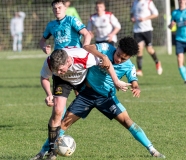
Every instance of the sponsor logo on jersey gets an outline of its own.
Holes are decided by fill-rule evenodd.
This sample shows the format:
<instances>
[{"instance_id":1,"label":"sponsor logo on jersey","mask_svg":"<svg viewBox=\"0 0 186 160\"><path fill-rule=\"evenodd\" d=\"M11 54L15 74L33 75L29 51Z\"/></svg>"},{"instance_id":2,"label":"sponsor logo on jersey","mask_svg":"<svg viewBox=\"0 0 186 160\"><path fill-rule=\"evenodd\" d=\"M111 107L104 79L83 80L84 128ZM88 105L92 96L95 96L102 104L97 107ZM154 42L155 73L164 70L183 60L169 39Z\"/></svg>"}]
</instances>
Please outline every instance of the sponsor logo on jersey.
<instances>
[{"instance_id":1,"label":"sponsor logo on jersey","mask_svg":"<svg viewBox=\"0 0 186 160\"><path fill-rule=\"evenodd\" d=\"M62 94L62 87L57 87L55 91L55 94Z\"/></svg>"}]
</instances>

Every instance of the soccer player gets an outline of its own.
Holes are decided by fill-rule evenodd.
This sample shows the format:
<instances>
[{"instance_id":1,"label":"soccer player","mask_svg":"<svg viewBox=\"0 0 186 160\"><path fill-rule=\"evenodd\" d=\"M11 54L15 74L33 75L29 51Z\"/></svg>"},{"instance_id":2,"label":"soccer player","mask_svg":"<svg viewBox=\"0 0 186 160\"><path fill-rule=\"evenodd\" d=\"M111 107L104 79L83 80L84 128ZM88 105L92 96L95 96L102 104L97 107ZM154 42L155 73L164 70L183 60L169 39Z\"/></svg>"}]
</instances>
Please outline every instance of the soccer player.
<instances>
[{"instance_id":1,"label":"soccer player","mask_svg":"<svg viewBox=\"0 0 186 160\"><path fill-rule=\"evenodd\" d=\"M42 37L39 43L41 48L46 54L50 54L52 49L51 50L51 45L47 44L46 42L48 38L52 35L54 39L54 50L63 48L67 46L74 46L81 47L85 45L90 44L91 39L91 35L90 34L87 30L84 24L78 19L76 17L68 16L65 13L67 8L66 8L65 4L67 0L53 0L51 4L52 6L53 12L56 18L56 20L50 21L47 25ZM81 36L83 36L83 44L81 44Z\"/></svg>"},{"instance_id":2,"label":"soccer player","mask_svg":"<svg viewBox=\"0 0 186 160\"><path fill-rule=\"evenodd\" d=\"M116 34L120 31L121 27L121 26L118 20L114 15L113 13L106 11L105 10L105 1L103 0L100 0L96 1L96 13L92 15L91 16L88 22L87 26L87 30L89 31L93 39L94 35L93 31L95 28L95 37L96 43L107 42L113 45L117 42L117 36Z\"/></svg>"},{"instance_id":3,"label":"soccer player","mask_svg":"<svg viewBox=\"0 0 186 160\"><path fill-rule=\"evenodd\" d=\"M26 16L26 14L25 13L20 11L21 12L15 12L15 16L11 19L10 25L10 29L11 35L13 38L13 51L20 51L18 52L22 51L22 43L24 28L24 20Z\"/></svg>"},{"instance_id":4,"label":"soccer player","mask_svg":"<svg viewBox=\"0 0 186 160\"><path fill-rule=\"evenodd\" d=\"M179 71L181 76L184 81L185 85L186 83L186 66L184 66L184 54L186 50L186 0L178 0L179 4L179 9L174 10L172 13L172 17L171 22L169 26L169 27L171 30L174 26L175 24L177 27L176 36L175 38L176 42L175 47L176 45L176 51L178 67Z\"/></svg>"},{"instance_id":5,"label":"soccer player","mask_svg":"<svg viewBox=\"0 0 186 160\"><path fill-rule=\"evenodd\" d=\"M136 73L139 76L143 76L142 68L143 54L144 44L145 44L147 52L151 55L152 58L155 63L157 72L160 76L161 75L163 71L161 64L161 63L158 59L155 51L152 45L152 33L153 29L151 20L157 17L158 17L158 11L154 4L152 0L134 0L133 4L131 8L131 20L134 24L133 28L134 36L135 40L138 42L139 46L139 53L138 53L136 61L137 65L137 69L138 69Z\"/></svg>"},{"instance_id":6,"label":"soccer player","mask_svg":"<svg viewBox=\"0 0 186 160\"><path fill-rule=\"evenodd\" d=\"M113 67L107 56L100 53L96 53L93 55L85 50L81 48L71 47L59 49L53 51L51 55L45 61L41 71L41 84L47 96L45 99L47 106L53 107L52 115L51 116L48 125L49 152L47 156L47 160L55 160L57 155L54 150L54 143L57 137L60 128L61 122L62 113L64 113L64 106L66 106L66 102L71 90L73 89L79 91L84 84L84 81L88 70L87 69L94 65L100 65L103 67L106 67L113 80L116 87L125 91L128 84L123 82L118 79ZM41 152L35 156L32 160L42 159L45 153ZM50 83L49 79L53 74L53 95L50 89ZM101 60L101 64L100 63Z\"/></svg>"},{"instance_id":7,"label":"soccer player","mask_svg":"<svg viewBox=\"0 0 186 160\"><path fill-rule=\"evenodd\" d=\"M165 158L165 156L160 153L155 149L150 141L147 137L142 129L135 123L131 120L125 108L119 101L116 96L116 91L113 83L110 76L104 69L98 66L94 66L90 68L86 78L87 80L85 89L83 89L72 103L68 108L65 117L62 121L60 133L61 137L67 129L80 118L86 118L91 111L94 107L102 113L111 120L114 118L115 119L132 134L132 136L144 146L149 151L152 156L159 158ZM131 83L131 90L134 97L140 97L140 89L137 82L136 72L135 67L130 60L130 57L136 55L138 51L138 46L136 42L133 38L129 37L125 37L119 41L119 44L117 49L107 43L102 43L94 45L86 46L84 47L87 51L96 53L100 52L108 56L114 67L115 71L119 79L126 75L129 83ZM45 151L47 151L48 144L45 142Z\"/></svg>"}]
</instances>

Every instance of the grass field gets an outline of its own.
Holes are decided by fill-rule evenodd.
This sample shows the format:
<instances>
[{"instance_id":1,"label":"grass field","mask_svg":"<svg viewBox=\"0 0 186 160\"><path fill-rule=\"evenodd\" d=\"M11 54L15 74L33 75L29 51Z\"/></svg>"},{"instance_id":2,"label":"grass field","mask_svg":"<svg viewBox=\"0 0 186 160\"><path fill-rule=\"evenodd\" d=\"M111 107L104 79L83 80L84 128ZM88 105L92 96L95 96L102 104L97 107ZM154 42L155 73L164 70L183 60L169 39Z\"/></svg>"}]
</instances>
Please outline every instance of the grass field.
<instances>
[{"instance_id":1,"label":"grass field","mask_svg":"<svg viewBox=\"0 0 186 160\"><path fill-rule=\"evenodd\" d=\"M37 153L40 149L47 136L47 125L51 112L51 108L47 107L44 102L45 94L40 85L40 70L46 55L40 51L24 51L20 53L6 52L0 52L0 141L0 160L28 160ZM149 55L145 54L143 68L144 76L139 78L139 83L142 92L140 98L133 98L130 91L124 93L120 91L117 94L122 104L126 107L128 112L131 117L145 132L156 148L165 155L167 160L185 160L186 154L186 128L185 124L186 120L186 86L183 82L180 76L177 67L176 58L175 54L171 55L161 52L157 48L157 52L162 64L164 71L161 76L157 75L155 70L155 66ZM69 160L146 160L155 159L150 156L146 149L133 138L128 131L118 124L115 120L111 121L106 118L94 109L88 117L84 120L80 120L71 127L66 133L74 137L77 144L77 148L75 152L72 156L67 158L63 157L57 158L60 160L64 159ZM68 105L74 98L73 93L69 96ZM131 59L135 62L135 58Z\"/></svg>"}]
</instances>

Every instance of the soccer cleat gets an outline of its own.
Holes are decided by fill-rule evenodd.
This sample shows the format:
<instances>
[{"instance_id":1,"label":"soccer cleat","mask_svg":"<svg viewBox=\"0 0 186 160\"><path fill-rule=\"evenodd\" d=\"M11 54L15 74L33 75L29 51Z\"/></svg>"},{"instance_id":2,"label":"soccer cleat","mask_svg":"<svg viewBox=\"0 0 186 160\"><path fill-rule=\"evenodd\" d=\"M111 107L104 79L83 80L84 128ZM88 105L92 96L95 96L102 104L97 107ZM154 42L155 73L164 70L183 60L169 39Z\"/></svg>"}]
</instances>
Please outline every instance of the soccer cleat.
<instances>
[{"instance_id":1,"label":"soccer cleat","mask_svg":"<svg viewBox=\"0 0 186 160\"><path fill-rule=\"evenodd\" d=\"M151 151L150 150L150 154L154 157L159 158L164 158L162 159L166 158L166 157L155 149Z\"/></svg>"},{"instance_id":2,"label":"soccer cleat","mask_svg":"<svg viewBox=\"0 0 186 160\"><path fill-rule=\"evenodd\" d=\"M55 153L51 151L52 152L47 153L46 155L46 159L44 160L56 160L57 159L57 155L55 155Z\"/></svg>"},{"instance_id":3,"label":"soccer cleat","mask_svg":"<svg viewBox=\"0 0 186 160\"><path fill-rule=\"evenodd\" d=\"M157 64L156 62L156 69L158 74L161 75L163 71L163 67L162 69L161 62L159 60Z\"/></svg>"},{"instance_id":4,"label":"soccer cleat","mask_svg":"<svg viewBox=\"0 0 186 160\"><path fill-rule=\"evenodd\" d=\"M31 160L41 160L45 157L44 156L43 154L39 152L36 156L30 159Z\"/></svg>"},{"instance_id":5,"label":"soccer cleat","mask_svg":"<svg viewBox=\"0 0 186 160\"><path fill-rule=\"evenodd\" d=\"M137 70L136 73L137 76L143 76L143 74L142 70Z\"/></svg>"}]
</instances>

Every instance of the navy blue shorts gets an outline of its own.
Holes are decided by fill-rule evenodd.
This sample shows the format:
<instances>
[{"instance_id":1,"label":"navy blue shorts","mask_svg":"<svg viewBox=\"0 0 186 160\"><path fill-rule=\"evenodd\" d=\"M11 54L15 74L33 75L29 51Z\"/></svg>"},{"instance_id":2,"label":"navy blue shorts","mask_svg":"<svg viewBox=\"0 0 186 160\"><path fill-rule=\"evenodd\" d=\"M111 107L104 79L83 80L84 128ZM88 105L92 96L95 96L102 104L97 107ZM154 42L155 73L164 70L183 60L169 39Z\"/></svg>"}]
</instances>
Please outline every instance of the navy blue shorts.
<instances>
[{"instance_id":1,"label":"navy blue shorts","mask_svg":"<svg viewBox=\"0 0 186 160\"><path fill-rule=\"evenodd\" d=\"M176 39L176 54L185 53L186 51L186 42L177 41Z\"/></svg>"},{"instance_id":2,"label":"navy blue shorts","mask_svg":"<svg viewBox=\"0 0 186 160\"><path fill-rule=\"evenodd\" d=\"M105 97L96 92L91 88L87 87L85 87L79 94L76 98L70 105L67 110L72 113L79 117L84 118L88 117L87 116L93 108L95 108L97 109L107 117L111 120L121 113L126 110L124 106L120 103L116 96L113 96Z\"/></svg>"}]
</instances>

